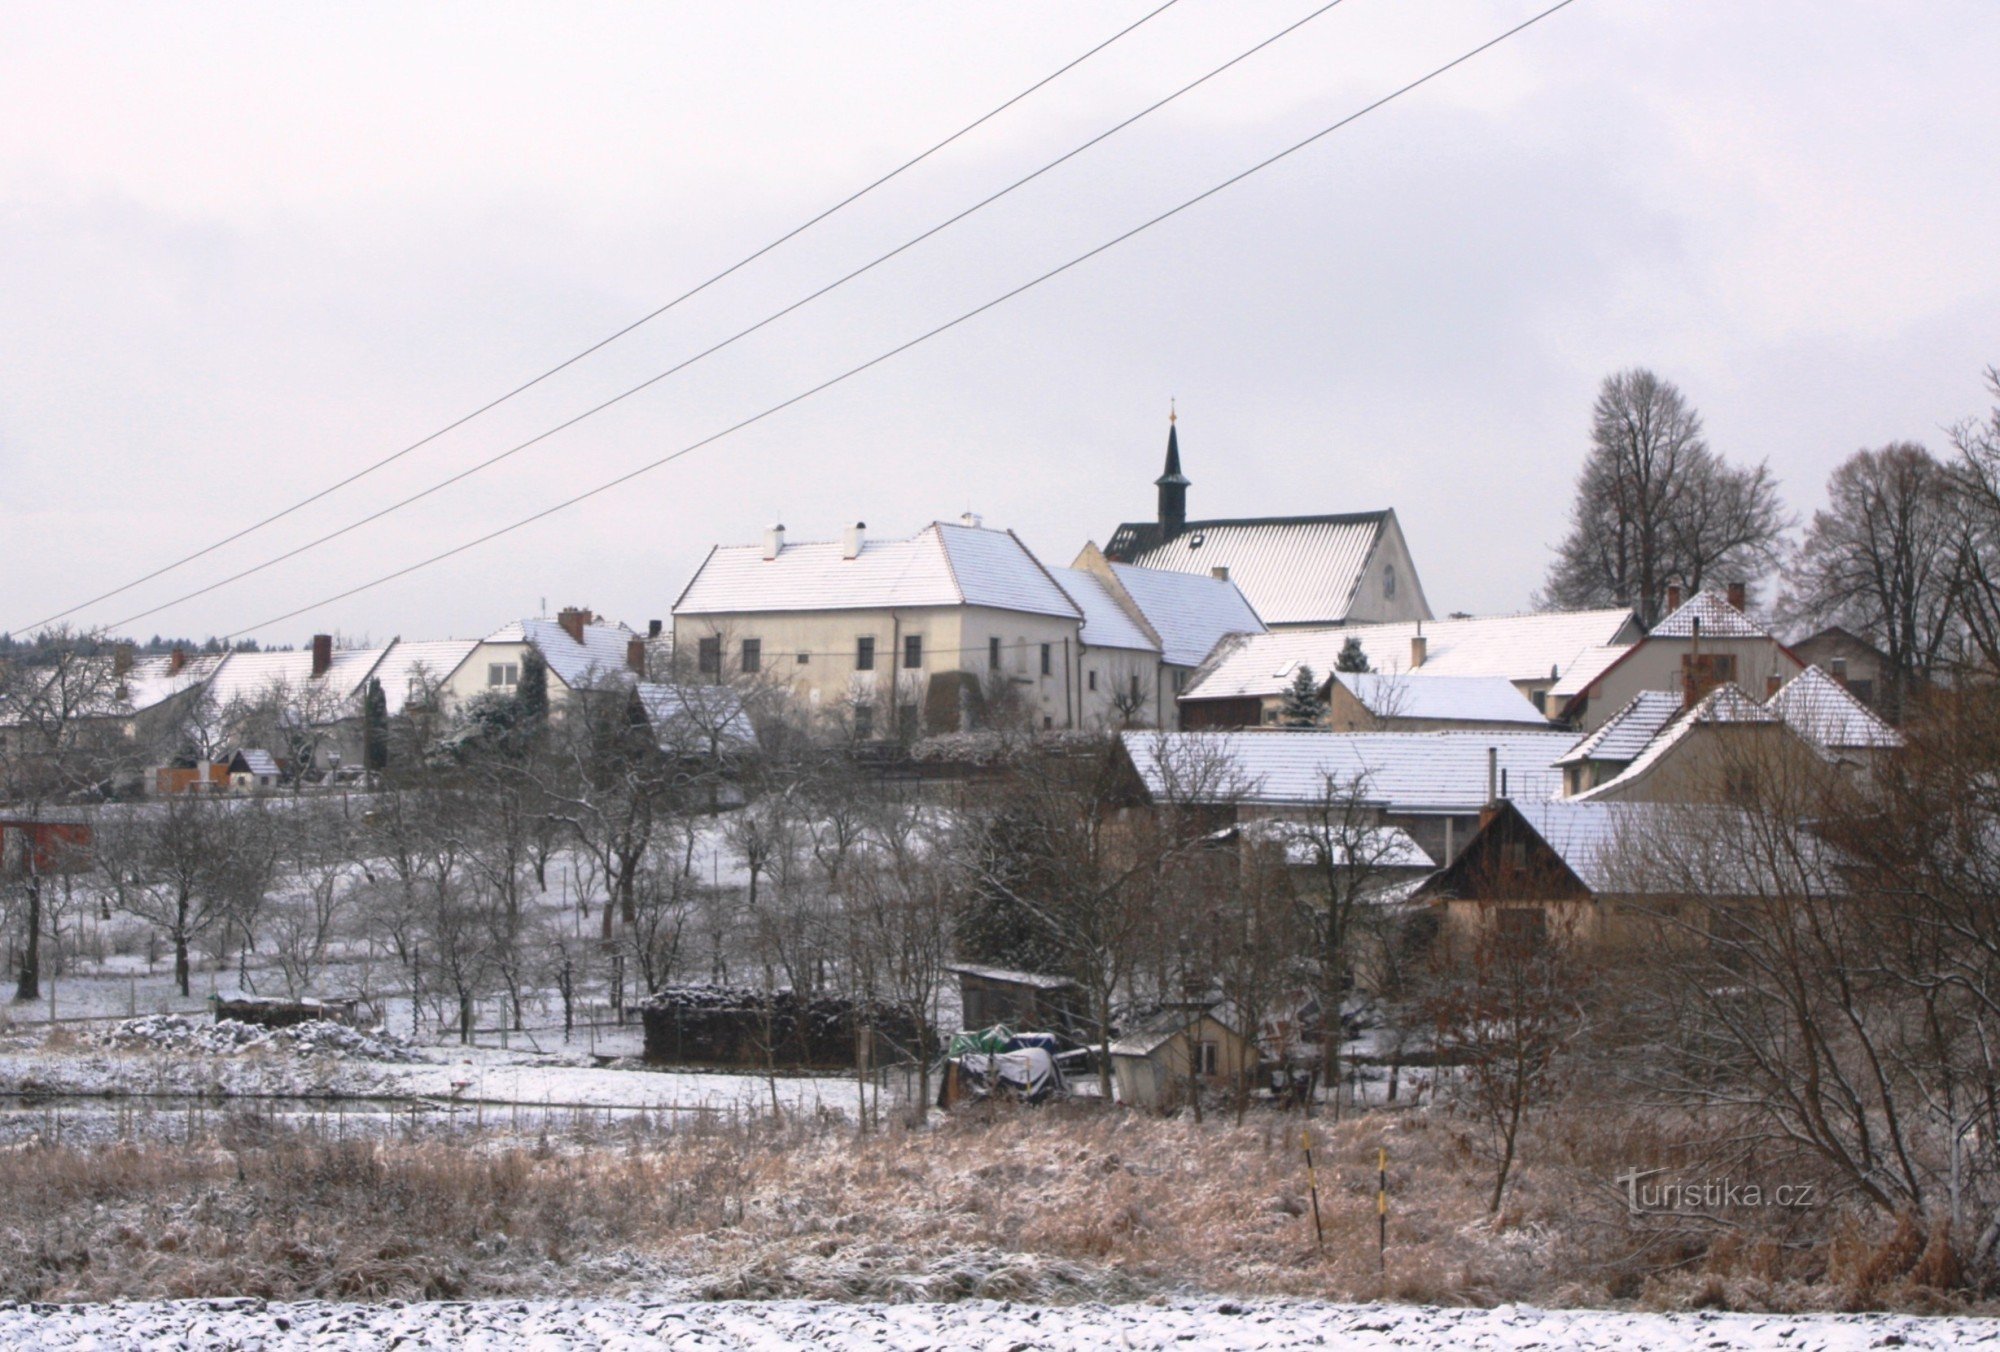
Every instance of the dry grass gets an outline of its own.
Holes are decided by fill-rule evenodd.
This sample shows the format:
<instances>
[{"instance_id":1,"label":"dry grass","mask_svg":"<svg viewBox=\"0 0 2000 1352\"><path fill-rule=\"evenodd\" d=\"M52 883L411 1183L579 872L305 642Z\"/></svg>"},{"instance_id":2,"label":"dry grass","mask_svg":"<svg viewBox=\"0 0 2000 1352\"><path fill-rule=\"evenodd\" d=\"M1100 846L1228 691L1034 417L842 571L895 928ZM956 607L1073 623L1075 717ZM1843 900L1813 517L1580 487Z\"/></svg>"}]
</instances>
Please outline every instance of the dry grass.
<instances>
[{"instance_id":1,"label":"dry grass","mask_svg":"<svg viewBox=\"0 0 2000 1352\"><path fill-rule=\"evenodd\" d=\"M1118 1299L1170 1291L1426 1301L1788 1308L1876 1306L1947 1307L1960 1276L1947 1236L1841 1214L1773 1224L1662 1228L1632 1225L1610 1180L1620 1169L1676 1160L1674 1140L1643 1116L1541 1130L1501 1216L1486 1215L1487 1168L1449 1117L1411 1113L1314 1126L1324 1247L1317 1243L1297 1118L1255 1114L1243 1125L1108 1114L1081 1107L971 1111L918 1132L895 1129L857 1140L850 1129L823 1124L715 1123L605 1143L332 1142L296 1135L222 1131L205 1147L154 1144L20 1149L0 1156L0 1298L50 1300L235 1295L364 1299L675 1291L713 1297ZM1378 1269L1374 1200L1376 1147L1389 1149L1392 1204L1386 1272Z\"/></svg>"}]
</instances>

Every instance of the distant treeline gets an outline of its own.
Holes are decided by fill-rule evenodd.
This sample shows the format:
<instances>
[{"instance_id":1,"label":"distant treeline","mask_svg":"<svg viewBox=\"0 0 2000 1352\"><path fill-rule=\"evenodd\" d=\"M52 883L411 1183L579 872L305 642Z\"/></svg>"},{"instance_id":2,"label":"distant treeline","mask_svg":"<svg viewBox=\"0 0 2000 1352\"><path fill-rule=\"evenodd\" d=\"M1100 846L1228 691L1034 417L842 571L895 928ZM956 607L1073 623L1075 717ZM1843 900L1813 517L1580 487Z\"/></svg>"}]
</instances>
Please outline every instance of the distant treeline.
<instances>
[{"instance_id":1,"label":"distant treeline","mask_svg":"<svg viewBox=\"0 0 2000 1352\"><path fill-rule=\"evenodd\" d=\"M131 642L136 656L163 655L177 648L189 653L253 652L290 649L290 645L266 648L249 638L233 644L214 636L201 640L155 634L145 642L108 635L70 635L59 638L44 637L16 638L10 634L0 633L0 662L19 661L29 666L52 660L58 648L75 648L89 654L108 653L121 642Z\"/></svg>"}]
</instances>

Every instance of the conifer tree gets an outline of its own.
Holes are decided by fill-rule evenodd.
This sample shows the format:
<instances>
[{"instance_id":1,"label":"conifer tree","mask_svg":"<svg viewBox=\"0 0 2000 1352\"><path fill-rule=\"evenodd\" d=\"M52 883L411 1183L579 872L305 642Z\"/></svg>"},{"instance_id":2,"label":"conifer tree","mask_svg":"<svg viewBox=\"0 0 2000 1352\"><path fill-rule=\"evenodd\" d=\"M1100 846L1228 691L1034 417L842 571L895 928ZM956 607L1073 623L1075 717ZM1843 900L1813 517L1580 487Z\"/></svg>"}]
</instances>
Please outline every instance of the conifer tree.
<instances>
[{"instance_id":1,"label":"conifer tree","mask_svg":"<svg viewBox=\"0 0 2000 1352\"><path fill-rule=\"evenodd\" d=\"M1367 674L1372 670L1358 637L1350 636L1346 640L1337 658L1335 670L1340 673L1357 674Z\"/></svg>"},{"instance_id":2,"label":"conifer tree","mask_svg":"<svg viewBox=\"0 0 2000 1352\"><path fill-rule=\"evenodd\" d=\"M1306 728L1318 726L1325 708L1318 692L1318 681L1310 666L1300 665L1291 684L1285 691L1279 717L1281 726L1296 728Z\"/></svg>"}]
</instances>

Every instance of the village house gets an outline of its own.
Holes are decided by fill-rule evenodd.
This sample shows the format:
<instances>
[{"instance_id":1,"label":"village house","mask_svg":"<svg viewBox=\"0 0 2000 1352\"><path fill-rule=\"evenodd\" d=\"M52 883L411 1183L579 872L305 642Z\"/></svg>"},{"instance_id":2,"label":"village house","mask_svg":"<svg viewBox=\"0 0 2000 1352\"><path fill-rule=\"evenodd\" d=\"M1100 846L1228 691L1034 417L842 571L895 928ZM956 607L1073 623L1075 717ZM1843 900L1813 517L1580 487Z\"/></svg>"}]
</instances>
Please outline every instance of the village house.
<instances>
[{"instance_id":1,"label":"village house","mask_svg":"<svg viewBox=\"0 0 2000 1352\"><path fill-rule=\"evenodd\" d=\"M1768 700L1766 705L1794 731L1842 761L1865 768L1904 742L1902 735L1862 701L1853 688L1816 666L1808 666Z\"/></svg>"},{"instance_id":2,"label":"village house","mask_svg":"<svg viewBox=\"0 0 2000 1352\"><path fill-rule=\"evenodd\" d=\"M1657 727L1659 692L1645 692L1560 760L1566 784L1590 782L1570 796L1578 800L1748 804L1803 784L1832 767L1827 753L1792 729L1774 709L1758 703L1733 684L1714 688L1693 704L1678 707ZM1628 762L1616 768L1612 757L1629 750L1636 741L1639 747ZM1572 782L1572 766L1582 771Z\"/></svg>"},{"instance_id":3,"label":"village house","mask_svg":"<svg viewBox=\"0 0 2000 1352\"><path fill-rule=\"evenodd\" d=\"M1682 604L1678 586L1668 588L1669 613L1644 637L1620 653L1584 681L1561 683L1561 705L1551 713L1582 732L1594 731L1644 691L1681 693L1690 703L1718 685L1733 683L1761 701L1804 669L1805 664L1762 625L1744 612L1745 592L1740 584L1731 584L1726 594L1705 590Z\"/></svg>"},{"instance_id":4,"label":"village house","mask_svg":"<svg viewBox=\"0 0 2000 1352\"><path fill-rule=\"evenodd\" d=\"M1428 619L1432 616L1394 510L1311 516L1188 520L1187 511L1188 478L1182 472L1175 421L1171 416L1165 468L1158 480L1156 521L1121 523L1103 550L1109 560L1150 569L1227 578L1238 586L1264 624L1273 629L1297 626Z\"/></svg>"},{"instance_id":5,"label":"village house","mask_svg":"<svg viewBox=\"0 0 2000 1352\"><path fill-rule=\"evenodd\" d=\"M606 623L586 608L563 608L555 618L529 617L510 622L474 644L448 669L442 689L446 702L454 708L483 693L512 694L518 687L525 653L532 647L541 657L549 674L548 698L552 710L577 691L595 689L606 684L627 684L647 674L648 640L621 623Z\"/></svg>"},{"instance_id":6,"label":"village house","mask_svg":"<svg viewBox=\"0 0 2000 1352\"><path fill-rule=\"evenodd\" d=\"M1366 824L1399 827L1436 863L1447 862L1477 828L1482 810L1498 795L1534 801L1556 796L1562 779L1552 764L1575 739L1569 733L1547 730L1408 733L1335 733L1318 731L1244 730L1221 732L1126 732L1121 740L1145 798L1155 803L1180 800L1210 809L1223 825L1306 816L1324 803L1351 801Z\"/></svg>"},{"instance_id":7,"label":"village house","mask_svg":"<svg viewBox=\"0 0 2000 1352\"><path fill-rule=\"evenodd\" d=\"M1412 678L1477 678L1506 680L1536 709L1551 709L1548 692L1582 664L1595 674L1639 636L1636 620L1628 609L1552 612L1400 623L1300 627L1223 640L1181 694L1182 726L1189 728L1249 727L1276 723L1287 692L1301 669L1310 669L1317 683L1330 681L1351 641L1374 674Z\"/></svg>"},{"instance_id":8,"label":"village house","mask_svg":"<svg viewBox=\"0 0 2000 1352\"><path fill-rule=\"evenodd\" d=\"M1890 696L1893 673L1887 655L1863 638L1840 626L1829 626L1789 645L1792 652L1801 662L1818 667L1830 678L1844 687L1863 704L1874 710L1883 711Z\"/></svg>"}]
</instances>

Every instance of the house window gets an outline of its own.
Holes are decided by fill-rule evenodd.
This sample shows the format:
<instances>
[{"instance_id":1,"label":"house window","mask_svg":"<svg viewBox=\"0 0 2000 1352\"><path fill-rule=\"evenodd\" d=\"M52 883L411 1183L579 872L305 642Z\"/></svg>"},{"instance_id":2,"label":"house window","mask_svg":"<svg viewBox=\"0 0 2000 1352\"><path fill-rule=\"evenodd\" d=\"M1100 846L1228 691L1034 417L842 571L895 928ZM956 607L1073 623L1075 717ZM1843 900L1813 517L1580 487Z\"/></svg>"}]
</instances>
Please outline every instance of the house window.
<instances>
[{"instance_id":1,"label":"house window","mask_svg":"<svg viewBox=\"0 0 2000 1352\"><path fill-rule=\"evenodd\" d=\"M1047 676L1052 673L1052 644L1044 643L1040 645L1040 675Z\"/></svg>"},{"instance_id":2,"label":"house window","mask_svg":"<svg viewBox=\"0 0 2000 1352\"><path fill-rule=\"evenodd\" d=\"M755 673L761 670L761 639L745 639L741 646L741 670L745 673Z\"/></svg>"},{"instance_id":3,"label":"house window","mask_svg":"<svg viewBox=\"0 0 2000 1352\"><path fill-rule=\"evenodd\" d=\"M1187 671L1183 668L1176 668L1173 672L1173 688L1176 694L1181 693L1185 688Z\"/></svg>"},{"instance_id":4,"label":"house window","mask_svg":"<svg viewBox=\"0 0 2000 1352\"><path fill-rule=\"evenodd\" d=\"M721 640L719 636L701 637L698 643L698 674L709 676L719 676L721 668Z\"/></svg>"},{"instance_id":5,"label":"house window","mask_svg":"<svg viewBox=\"0 0 2000 1352\"><path fill-rule=\"evenodd\" d=\"M1000 637L989 637L988 652L990 670L997 671L1001 669L1002 661L1002 643Z\"/></svg>"},{"instance_id":6,"label":"house window","mask_svg":"<svg viewBox=\"0 0 2000 1352\"><path fill-rule=\"evenodd\" d=\"M1042 721L1042 726L1044 730L1051 730L1053 727L1053 721L1052 716L1044 715Z\"/></svg>"},{"instance_id":7,"label":"house window","mask_svg":"<svg viewBox=\"0 0 2000 1352\"><path fill-rule=\"evenodd\" d=\"M923 640L921 635L906 635L903 641L903 667L907 669L921 669L923 662Z\"/></svg>"},{"instance_id":8,"label":"house window","mask_svg":"<svg viewBox=\"0 0 2000 1352\"><path fill-rule=\"evenodd\" d=\"M873 670L875 663L875 637L865 636L857 639L856 658L856 670L863 671Z\"/></svg>"},{"instance_id":9,"label":"house window","mask_svg":"<svg viewBox=\"0 0 2000 1352\"><path fill-rule=\"evenodd\" d=\"M495 688L510 688L518 685L519 675L519 667L517 663L490 663L488 669L488 686Z\"/></svg>"},{"instance_id":10,"label":"house window","mask_svg":"<svg viewBox=\"0 0 2000 1352\"><path fill-rule=\"evenodd\" d=\"M874 710L871 705L861 704L854 707L854 734L857 740L866 740L872 737L874 732Z\"/></svg>"},{"instance_id":11,"label":"house window","mask_svg":"<svg viewBox=\"0 0 2000 1352\"><path fill-rule=\"evenodd\" d=\"M1198 1045L1197 1073L1203 1077L1215 1077L1219 1072L1219 1048L1217 1042L1210 1040L1203 1040Z\"/></svg>"},{"instance_id":12,"label":"house window","mask_svg":"<svg viewBox=\"0 0 2000 1352\"><path fill-rule=\"evenodd\" d=\"M810 661L810 653L806 651L801 651L796 654L796 665L808 665Z\"/></svg>"},{"instance_id":13,"label":"house window","mask_svg":"<svg viewBox=\"0 0 2000 1352\"><path fill-rule=\"evenodd\" d=\"M1086 677L1087 689L1093 692L1097 690L1097 673L1094 669L1086 673Z\"/></svg>"}]
</instances>

